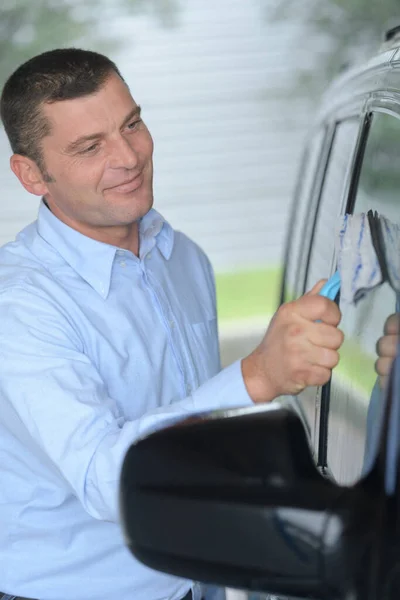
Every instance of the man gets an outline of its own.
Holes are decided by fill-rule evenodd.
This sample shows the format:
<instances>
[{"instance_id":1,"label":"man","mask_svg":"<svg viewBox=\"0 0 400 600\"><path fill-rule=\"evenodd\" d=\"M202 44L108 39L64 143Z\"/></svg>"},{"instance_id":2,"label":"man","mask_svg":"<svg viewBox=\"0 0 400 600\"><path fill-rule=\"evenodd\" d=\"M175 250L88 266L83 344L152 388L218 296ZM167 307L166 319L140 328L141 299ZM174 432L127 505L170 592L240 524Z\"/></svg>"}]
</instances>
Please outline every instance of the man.
<instances>
[{"instance_id":1,"label":"man","mask_svg":"<svg viewBox=\"0 0 400 600\"><path fill-rule=\"evenodd\" d=\"M0 498L0 588L3 592L43 600L131 600L199 598L198 587L191 582L151 571L134 560L124 545L118 521L118 478L125 452L138 437L180 415L203 410L267 402L280 395L300 392L306 386L326 383L337 360L343 334L336 328L341 317L337 305L318 295L321 283L308 295L279 309L258 349L220 373L214 283L211 265L202 251L184 235L174 231L153 208L153 142L129 90L114 63L100 54L76 49L62 49L36 56L15 71L4 86L0 113L12 147L11 168L26 190L42 198L38 219L0 251L0 448L2 452Z\"/></svg>"}]
</instances>

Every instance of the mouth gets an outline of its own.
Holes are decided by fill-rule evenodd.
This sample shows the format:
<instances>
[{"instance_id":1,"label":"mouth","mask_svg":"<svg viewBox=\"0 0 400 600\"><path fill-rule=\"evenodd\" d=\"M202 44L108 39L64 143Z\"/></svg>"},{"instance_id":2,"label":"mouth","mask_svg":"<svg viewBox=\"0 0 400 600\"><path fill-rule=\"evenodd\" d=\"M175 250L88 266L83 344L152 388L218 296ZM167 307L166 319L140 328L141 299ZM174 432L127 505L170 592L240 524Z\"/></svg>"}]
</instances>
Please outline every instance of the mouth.
<instances>
[{"instance_id":1,"label":"mouth","mask_svg":"<svg viewBox=\"0 0 400 600\"><path fill-rule=\"evenodd\" d=\"M140 173L133 178L125 182L112 187L108 188L108 192L109 191L115 192L123 194L131 193L135 191L142 185L143 181L143 175L141 171Z\"/></svg>"}]
</instances>

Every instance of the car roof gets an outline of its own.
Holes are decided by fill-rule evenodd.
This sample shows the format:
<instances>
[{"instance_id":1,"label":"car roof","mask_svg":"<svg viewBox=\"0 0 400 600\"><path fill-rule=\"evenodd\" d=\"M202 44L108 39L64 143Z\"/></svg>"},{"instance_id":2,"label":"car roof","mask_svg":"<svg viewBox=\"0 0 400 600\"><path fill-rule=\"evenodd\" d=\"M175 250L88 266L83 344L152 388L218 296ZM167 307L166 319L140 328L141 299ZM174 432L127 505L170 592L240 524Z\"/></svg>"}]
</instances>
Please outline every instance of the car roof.
<instances>
[{"instance_id":1,"label":"car roof","mask_svg":"<svg viewBox=\"0 0 400 600\"><path fill-rule=\"evenodd\" d=\"M331 120L334 115L340 113L344 108L354 104L356 107L358 102L363 103L366 97L380 94L392 99L394 103L399 105L400 112L400 35L395 35L393 39L384 42L379 51L366 62L351 68L339 76L328 89L324 95L316 118L315 125L320 126L321 122ZM354 114L358 113L355 108Z\"/></svg>"}]
</instances>

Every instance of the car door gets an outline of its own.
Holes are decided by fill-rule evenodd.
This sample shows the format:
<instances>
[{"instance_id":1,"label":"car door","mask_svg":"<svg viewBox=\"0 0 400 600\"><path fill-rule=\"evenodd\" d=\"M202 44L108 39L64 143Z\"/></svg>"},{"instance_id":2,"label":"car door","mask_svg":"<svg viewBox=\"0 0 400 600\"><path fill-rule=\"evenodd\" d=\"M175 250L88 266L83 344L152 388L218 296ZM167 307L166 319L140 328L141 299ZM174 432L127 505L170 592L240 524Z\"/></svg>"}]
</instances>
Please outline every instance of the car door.
<instances>
[{"instance_id":1,"label":"car door","mask_svg":"<svg viewBox=\"0 0 400 600\"><path fill-rule=\"evenodd\" d=\"M322 433L324 450L322 461L327 473L331 474L337 482L346 485L351 484L358 480L372 460L375 433L378 428L380 413L380 399L384 389L375 372L376 346L378 339L382 336L386 319L396 310L396 295L394 290L387 282L369 293L355 305L341 305L342 315L341 327L345 335L345 341L340 352L340 363L334 370L324 398L326 419L326 430ZM371 104L367 117L370 123L369 132L364 151L355 167L353 175L353 189L348 201L347 213L365 213L369 210L376 211L400 226L400 172L397 159L400 155L400 106L392 99L382 99L377 105Z\"/></svg>"}]
</instances>

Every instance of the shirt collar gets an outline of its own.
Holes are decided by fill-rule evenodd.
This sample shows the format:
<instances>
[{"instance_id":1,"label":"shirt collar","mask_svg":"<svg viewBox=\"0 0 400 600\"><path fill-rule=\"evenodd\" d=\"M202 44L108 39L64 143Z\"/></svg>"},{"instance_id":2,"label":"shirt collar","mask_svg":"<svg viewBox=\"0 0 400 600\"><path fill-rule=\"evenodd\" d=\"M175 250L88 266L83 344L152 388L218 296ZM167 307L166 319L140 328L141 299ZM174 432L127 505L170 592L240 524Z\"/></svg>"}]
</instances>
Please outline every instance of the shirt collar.
<instances>
[{"instance_id":1,"label":"shirt collar","mask_svg":"<svg viewBox=\"0 0 400 600\"><path fill-rule=\"evenodd\" d=\"M156 211L156 210L152 209L140 220L139 226L140 248L140 259L143 259L150 250L156 245L166 260L169 260L172 252L174 241L174 231L167 221Z\"/></svg>"},{"instance_id":2,"label":"shirt collar","mask_svg":"<svg viewBox=\"0 0 400 600\"><path fill-rule=\"evenodd\" d=\"M38 233L70 266L76 272L104 298L109 294L113 264L118 247L89 238L70 227L57 218L42 201L39 208L37 223ZM170 258L173 249L174 233L171 227L156 210L152 209L140 220L139 227L140 251L140 261L156 244L166 261Z\"/></svg>"}]
</instances>

